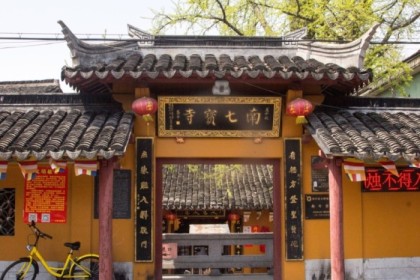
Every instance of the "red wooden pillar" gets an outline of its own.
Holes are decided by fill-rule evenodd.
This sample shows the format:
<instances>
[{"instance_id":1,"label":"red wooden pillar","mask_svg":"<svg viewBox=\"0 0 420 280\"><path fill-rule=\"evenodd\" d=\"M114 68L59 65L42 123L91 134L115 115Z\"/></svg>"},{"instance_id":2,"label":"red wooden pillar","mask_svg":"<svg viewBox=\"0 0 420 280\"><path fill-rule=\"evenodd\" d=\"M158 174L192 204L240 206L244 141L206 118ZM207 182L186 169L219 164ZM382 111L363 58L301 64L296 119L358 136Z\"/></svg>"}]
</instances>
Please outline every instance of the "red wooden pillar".
<instances>
[{"instance_id":1,"label":"red wooden pillar","mask_svg":"<svg viewBox=\"0 0 420 280\"><path fill-rule=\"evenodd\" d=\"M99 279L104 280L113 280L113 269L112 246L112 223L113 201L113 171L114 167L113 164L116 159L112 158L108 160L100 160L99 183L99 240L100 272Z\"/></svg>"},{"instance_id":2,"label":"red wooden pillar","mask_svg":"<svg viewBox=\"0 0 420 280\"><path fill-rule=\"evenodd\" d=\"M341 182L341 159L334 158L328 161L329 173L329 193L330 215L330 239L331 261L331 280L344 280L345 273L344 262L344 249L343 226L343 195Z\"/></svg>"}]
</instances>

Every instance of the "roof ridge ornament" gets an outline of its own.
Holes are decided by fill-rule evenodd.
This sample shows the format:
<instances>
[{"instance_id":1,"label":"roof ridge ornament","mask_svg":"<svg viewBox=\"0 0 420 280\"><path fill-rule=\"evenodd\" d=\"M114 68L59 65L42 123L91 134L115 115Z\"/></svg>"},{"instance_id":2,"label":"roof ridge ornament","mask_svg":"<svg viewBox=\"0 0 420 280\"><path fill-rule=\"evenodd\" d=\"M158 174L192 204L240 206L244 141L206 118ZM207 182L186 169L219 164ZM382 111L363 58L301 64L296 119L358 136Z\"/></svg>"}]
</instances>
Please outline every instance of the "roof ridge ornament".
<instances>
[{"instance_id":1,"label":"roof ridge ornament","mask_svg":"<svg viewBox=\"0 0 420 280\"><path fill-rule=\"evenodd\" d=\"M298 49L296 55L306 59L312 58L323 62L324 64L329 63L334 63L345 68L352 67L363 68L363 61L370 42L380 24L376 22L370 29L357 39L351 42L342 44L321 42L298 42Z\"/></svg>"},{"instance_id":2,"label":"roof ridge ornament","mask_svg":"<svg viewBox=\"0 0 420 280\"><path fill-rule=\"evenodd\" d=\"M141 46L144 45L153 46L154 44L154 39L155 39L153 35L142 30L138 28L133 26L134 25L127 24L128 30L128 34L130 37L139 39L141 40L137 43Z\"/></svg>"},{"instance_id":3,"label":"roof ridge ornament","mask_svg":"<svg viewBox=\"0 0 420 280\"><path fill-rule=\"evenodd\" d=\"M121 41L117 40L114 42L110 42L103 44L92 44L86 43L76 37L76 36L68 27L63 21L59 20L58 23L62 28L62 32L69 48L71 53L72 61L72 67L76 68L78 66L83 64L83 67L91 67L96 66L97 62L96 60L99 54L103 56L105 64L118 58L128 58L131 54L136 52L139 48L136 41Z\"/></svg>"},{"instance_id":4,"label":"roof ridge ornament","mask_svg":"<svg viewBox=\"0 0 420 280\"><path fill-rule=\"evenodd\" d=\"M284 45L296 45L299 43L296 41L304 39L307 35L307 28L305 27L300 29L299 29L289 33L283 36L284 41Z\"/></svg>"}]
</instances>

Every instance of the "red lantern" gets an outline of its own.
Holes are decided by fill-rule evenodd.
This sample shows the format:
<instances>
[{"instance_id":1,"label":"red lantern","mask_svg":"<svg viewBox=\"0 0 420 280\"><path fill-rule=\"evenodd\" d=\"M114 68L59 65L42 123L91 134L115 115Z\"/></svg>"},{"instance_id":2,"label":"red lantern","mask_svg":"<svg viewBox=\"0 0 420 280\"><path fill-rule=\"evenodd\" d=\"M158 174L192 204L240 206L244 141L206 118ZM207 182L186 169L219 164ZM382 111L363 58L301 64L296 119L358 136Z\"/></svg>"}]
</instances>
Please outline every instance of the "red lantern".
<instances>
[{"instance_id":1,"label":"red lantern","mask_svg":"<svg viewBox=\"0 0 420 280\"><path fill-rule=\"evenodd\" d=\"M297 98L289 103L286 108L286 114L291 116L295 116L296 118L296 123L299 124L307 123L307 121L305 117L309 115L313 110L314 108L312 104L312 103L307 100L301 98Z\"/></svg>"},{"instance_id":2,"label":"red lantern","mask_svg":"<svg viewBox=\"0 0 420 280\"><path fill-rule=\"evenodd\" d=\"M137 114L143 117L144 120L148 122L153 120L151 114L154 114L157 110L158 107L157 102L155 99L148 97L142 97L140 98L135 100L132 104L132 110Z\"/></svg>"},{"instance_id":3,"label":"red lantern","mask_svg":"<svg viewBox=\"0 0 420 280\"><path fill-rule=\"evenodd\" d=\"M177 217L175 216L177 215L171 212L170 212L166 214L165 217L167 220L172 222L176 220Z\"/></svg>"},{"instance_id":4,"label":"red lantern","mask_svg":"<svg viewBox=\"0 0 420 280\"><path fill-rule=\"evenodd\" d=\"M239 214L234 213L230 213L228 216L228 220L232 222L235 222L239 220L240 218Z\"/></svg>"},{"instance_id":5,"label":"red lantern","mask_svg":"<svg viewBox=\"0 0 420 280\"><path fill-rule=\"evenodd\" d=\"M253 225L251 228L251 232L260 232L260 226L258 225Z\"/></svg>"}]
</instances>

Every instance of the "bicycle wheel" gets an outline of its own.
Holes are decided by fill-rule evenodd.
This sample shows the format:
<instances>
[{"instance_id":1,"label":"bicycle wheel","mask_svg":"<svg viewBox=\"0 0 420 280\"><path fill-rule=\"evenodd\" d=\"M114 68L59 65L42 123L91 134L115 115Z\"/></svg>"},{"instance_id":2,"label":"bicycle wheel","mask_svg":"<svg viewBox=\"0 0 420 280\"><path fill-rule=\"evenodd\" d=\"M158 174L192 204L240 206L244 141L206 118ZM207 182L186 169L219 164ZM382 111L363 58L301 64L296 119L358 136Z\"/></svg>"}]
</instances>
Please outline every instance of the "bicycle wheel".
<instances>
[{"instance_id":1,"label":"bicycle wheel","mask_svg":"<svg viewBox=\"0 0 420 280\"><path fill-rule=\"evenodd\" d=\"M25 279L32 279L32 280L36 278L38 271L37 267L34 263L29 260L31 259L23 259L16 261L11 264L5 269L0 278L0 280L15 280L20 279L18 280Z\"/></svg>"},{"instance_id":2,"label":"bicycle wheel","mask_svg":"<svg viewBox=\"0 0 420 280\"><path fill-rule=\"evenodd\" d=\"M73 276L73 279L91 279L98 280L99 278L99 257L94 255L86 255L88 256L83 256L77 259L75 264L72 267L70 271L70 275Z\"/></svg>"}]
</instances>

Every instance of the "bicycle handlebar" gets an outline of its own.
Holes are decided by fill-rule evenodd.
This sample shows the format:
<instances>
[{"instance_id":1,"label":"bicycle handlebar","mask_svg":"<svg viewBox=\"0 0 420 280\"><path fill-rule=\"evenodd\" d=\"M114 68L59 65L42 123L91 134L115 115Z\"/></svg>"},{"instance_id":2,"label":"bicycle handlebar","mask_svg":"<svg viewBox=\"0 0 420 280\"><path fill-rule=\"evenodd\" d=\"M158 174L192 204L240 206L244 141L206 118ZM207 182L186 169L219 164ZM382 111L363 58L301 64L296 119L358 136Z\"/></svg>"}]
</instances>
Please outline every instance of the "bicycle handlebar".
<instances>
[{"instance_id":1,"label":"bicycle handlebar","mask_svg":"<svg viewBox=\"0 0 420 280\"><path fill-rule=\"evenodd\" d=\"M41 230L36 227L36 223L32 220L30 224L28 225L34 232L37 236L44 238L52 239L53 238L52 236L41 231Z\"/></svg>"}]
</instances>

